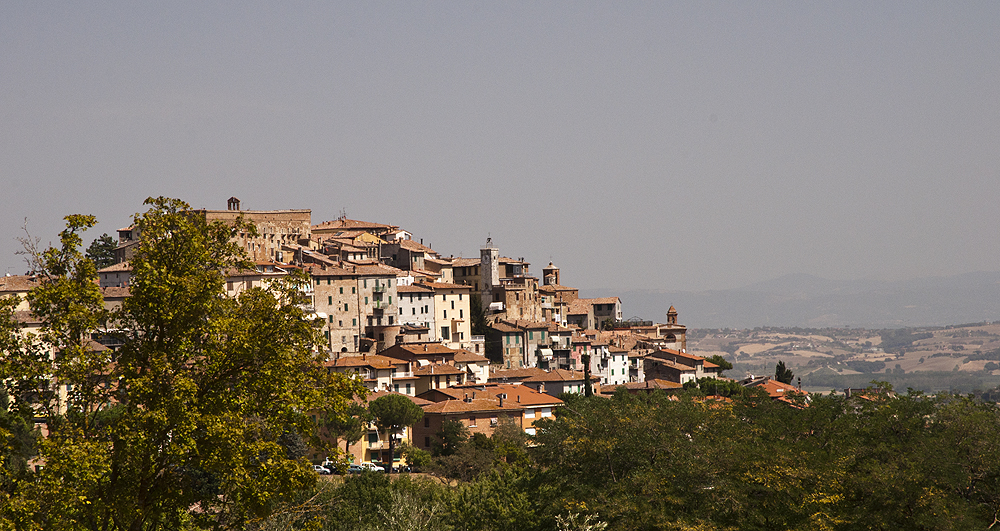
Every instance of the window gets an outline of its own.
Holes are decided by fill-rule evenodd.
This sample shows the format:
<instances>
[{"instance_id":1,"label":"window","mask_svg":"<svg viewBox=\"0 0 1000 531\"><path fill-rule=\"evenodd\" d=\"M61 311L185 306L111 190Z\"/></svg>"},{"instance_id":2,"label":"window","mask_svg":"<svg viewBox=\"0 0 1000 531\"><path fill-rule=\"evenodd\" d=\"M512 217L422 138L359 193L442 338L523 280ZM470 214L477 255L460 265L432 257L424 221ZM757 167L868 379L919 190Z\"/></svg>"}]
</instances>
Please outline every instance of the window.
<instances>
[{"instance_id":1,"label":"window","mask_svg":"<svg viewBox=\"0 0 1000 531\"><path fill-rule=\"evenodd\" d=\"M443 318L446 319L447 319L447 310L443 310Z\"/></svg>"},{"instance_id":2,"label":"window","mask_svg":"<svg viewBox=\"0 0 1000 531\"><path fill-rule=\"evenodd\" d=\"M388 304L391 305L392 303L392 296L389 296L388 299Z\"/></svg>"},{"instance_id":3,"label":"window","mask_svg":"<svg viewBox=\"0 0 1000 531\"><path fill-rule=\"evenodd\" d=\"M349 308L347 303L345 303L344 306L344 312L349 311Z\"/></svg>"},{"instance_id":4,"label":"window","mask_svg":"<svg viewBox=\"0 0 1000 531\"><path fill-rule=\"evenodd\" d=\"M405 387L406 394L411 394L411 384L406 382Z\"/></svg>"},{"instance_id":5,"label":"window","mask_svg":"<svg viewBox=\"0 0 1000 531\"><path fill-rule=\"evenodd\" d=\"M469 419L469 427L476 427L477 425L476 420L477 420L475 416L470 416Z\"/></svg>"},{"instance_id":6,"label":"window","mask_svg":"<svg viewBox=\"0 0 1000 531\"><path fill-rule=\"evenodd\" d=\"M331 323L332 325L333 320L332 316L329 316L329 323Z\"/></svg>"},{"instance_id":7,"label":"window","mask_svg":"<svg viewBox=\"0 0 1000 531\"><path fill-rule=\"evenodd\" d=\"M529 335L528 339L530 340L534 339L533 335L533 331L529 331Z\"/></svg>"},{"instance_id":8,"label":"window","mask_svg":"<svg viewBox=\"0 0 1000 531\"><path fill-rule=\"evenodd\" d=\"M339 294L343 294L344 292L343 287L340 287L339 290Z\"/></svg>"},{"instance_id":9,"label":"window","mask_svg":"<svg viewBox=\"0 0 1000 531\"><path fill-rule=\"evenodd\" d=\"M428 436L427 435L424 439L424 447L430 447L430 437Z\"/></svg>"},{"instance_id":10,"label":"window","mask_svg":"<svg viewBox=\"0 0 1000 531\"><path fill-rule=\"evenodd\" d=\"M393 326L394 318L393 316L389 316L389 319L388 324Z\"/></svg>"},{"instance_id":11,"label":"window","mask_svg":"<svg viewBox=\"0 0 1000 531\"><path fill-rule=\"evenodd\" d=\"M442 327L441 328L441 338L446 340L450 340L450 330L448 326L444 326Z\"/></svg>"},{"instance_id":12,"label":"window","mask_svg":"<svg viewBox=\"0 0 1000 531\"><path fill-rule=\"evenodd\" d=\"M394 392L398 393L399 391L399 384L394 384Z\"/></svg>"},{"instance_id":13,"label":"window","mask_svg":"<svg viewBox=\"0 0 1000 531\"><path fill-rule=\"evenodd\" d=\"M367 279L364 279L363 282L363 287L367 288Z\"/></svg>"},{"instance_id":14,"label":"window","mask_svg":"<svg viewBox=\"0 0 1000 531\"><path fill-rule=\"evenodd\" d=\"M365 304L367 305L369 302L369 298L366 296L364 299Z\"/></svg>"},{"instance_id":15,"label":"window","mask_svg":"<svg viewBox=\"0 0 1000 531\"><path fill-rule=\"evenodd\" d=\"M354 286L352 286L352 294L355 294L356 292L356 287Z\"/></svg>"},{"instance_id":16,"label":"window","mask_svg":"<svg viewBox=\"0 0 1000 531\"><path fill-rule=\"evenodd\" d=\"M451 304L451 309L454 310L455 306L454 301L452 301Z\"/></svg>"},{"instance_id":17,"label":"window","mask_svg":"<svg viewBox=\"0 0 1000 531\"><path fill-rule=\"evenodd\" d=\"M460 319L464 318L464 310L460 309L459 312L459 317Z\"/></svg>"},{"instance_id":18,"label":"window","mask_svg":"<svg viewBox=\"0 0 1000 531\"><path fill-rule=\"evenodd\" d=\"M332 305L332 296L328 296L328 305Z\"/></svg>"},{"instance_id":19,"label":"window","mask_svg":"<svg viewBox=\"0 0 1000 531\"><path fill-rule=\"evenodd\" d=\"M462 294L460 294L462 293L458 294L458 300L461 301L462 299Z\"/></svg>"},{"instance_id":20,"label":"window","mask_svg":"<svg viewBox=\"0 0 1000 531\"><path fill-rule=\"evenodd\" d=\"M353 319L352 320L352 326L357 326L357 319L355 318Z\"/></svg>"},{"instance_id":21,"label":"window","mask_svg":"<svg viewBox=\"0 0 1000 531\"><path fill-rule=\"evenodd\" d=\"M416 308L414 308L416 307L412 308L412 315L415 315L416 313Z\"/></svg>"},{"instance_id":22,"label":"window","mask_svg":"<svg viewBox=\"0 0 1000 531\"><path fill-rule=\"evenodd\" d=\"M425 416L424 419L424 426L425 428L429 428L430 426L430 418L427 416Z\"/></svg>"},{"instance_id":23,"label":"window","mask_svg":"<svg viewBox=\"0 0 1000 531\"><path fill-rule=\"evenodd\" d=\"M526 408L524 414L525 418L535 418L535 410L530 408Z\"/></svg>"}]
</instances>

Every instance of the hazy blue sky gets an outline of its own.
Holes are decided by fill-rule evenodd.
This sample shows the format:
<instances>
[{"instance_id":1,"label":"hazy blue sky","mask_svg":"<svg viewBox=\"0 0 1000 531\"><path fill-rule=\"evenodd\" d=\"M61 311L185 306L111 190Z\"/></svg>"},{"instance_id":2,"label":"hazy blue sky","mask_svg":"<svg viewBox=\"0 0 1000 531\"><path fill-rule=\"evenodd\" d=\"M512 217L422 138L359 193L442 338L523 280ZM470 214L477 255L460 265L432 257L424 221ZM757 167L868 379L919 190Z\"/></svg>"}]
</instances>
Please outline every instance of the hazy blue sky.
<instances>
[{"instance_id":1,"label":"hazy blue sky","mask_svg":"<svg viewBox=\"0 0 1000 531\"><path fill-rule=\"evenodd\" d=\"M0 267L14 274L25 271L15 241L25 217L32 234L53 241L66 213L93 213L102 222L85 240L126 225L148 195L178 196L196 207L221 208L235 194L247 209L311 208L314 223L335 218L343 208L351 218L399 224L444 254L475 256L489 233L505 255L527 258L536 274L551 259L563 269L563 283L581 288L696 290L730 288L791 273L809 273L833 279L876 278L889 280L1000 269L1000 2L405 2L79 2L7 1L0 4Z\"/></svg>"}]
</instances>

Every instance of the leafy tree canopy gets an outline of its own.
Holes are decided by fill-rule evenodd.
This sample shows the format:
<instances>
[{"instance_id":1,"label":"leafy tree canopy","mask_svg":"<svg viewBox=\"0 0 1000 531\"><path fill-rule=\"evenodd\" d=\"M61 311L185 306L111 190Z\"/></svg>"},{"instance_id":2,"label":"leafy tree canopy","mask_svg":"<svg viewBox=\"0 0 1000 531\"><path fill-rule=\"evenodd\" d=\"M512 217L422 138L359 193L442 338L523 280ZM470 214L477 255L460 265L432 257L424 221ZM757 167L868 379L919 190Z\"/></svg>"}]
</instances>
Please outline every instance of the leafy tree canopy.
<instances>
[{"instance_id":1,"label":"leafy tree canopy","mask_svg":"<svg viewBox=\"0 0 1000 531\"><path fill-rule=\"evenodd\" d=\"M783 361L779 361L776 365L775 374L775 379L782 383L791 384L794 377L793 371L787 367Z\"/></svg>"},{"instance_id":2,"label":"leafy tree canopy","mask_svg":"<svg viewBox=\"0 0 1000 531\"><path fill-rule=\"evenodd\" d=\"M144 235L134 258L131 294L116 311L107 313L95 282L95 264L80 252L80 232L96 223L92 216L69 216L58 247L36 254L36 267L45 281L29 294L29 303L43 325L34 342L9 351L3 361L4 381L17 407L24 404L48 419L48 435L37 451L46 465L30 479L16 484L2 516L21 529L135 529L241 527L249 520L268 513L280 501L315 482L315 475L301 457L296 438L312 438L316 431L309 412L345 410L351 397L364 391L358 381L324 371L317 349L318 331L303 309L307 300L298 287L306 280L298 277L242 292L236 299L224 296L226 270L251 266L232 238L239 231L254 232L249 224L208 223L182 201L160 197L146 200L150 210L134 219ZM115 351L92 342L90 332L103 330L122 343Z\"/></svg>"},{"instance_id":3,"label":"leafy tree canopy","mask_svg":"<svg viewBox=\"0 0 1000 531\"><path fill-rule=\"evenodd\" d=\"M98 270L113 265L115 258L115 250L118 244L106 233L95 239L88 248L85 256L92 261Z\"/></svg>"}]
</instances>

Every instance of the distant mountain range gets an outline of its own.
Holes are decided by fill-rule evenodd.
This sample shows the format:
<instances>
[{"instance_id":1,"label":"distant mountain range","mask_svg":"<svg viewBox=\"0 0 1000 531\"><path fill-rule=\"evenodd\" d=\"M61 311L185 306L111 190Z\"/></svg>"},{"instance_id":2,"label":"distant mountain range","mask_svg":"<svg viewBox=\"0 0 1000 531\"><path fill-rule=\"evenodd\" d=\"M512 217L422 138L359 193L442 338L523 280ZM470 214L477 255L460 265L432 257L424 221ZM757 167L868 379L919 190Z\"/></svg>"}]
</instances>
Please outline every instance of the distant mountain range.
<instances>
[{"instance_id":1,"label":"distant mountain range","mask_svg":"<svg viewBox=\"0 0 1000 531\"><path fill-rule=\"evenodd\" d=\"M624 318L634 316L664 322L667 309L672 305L678 309L680 322L691 328L752 328L760 326L801 327L836 327L893 328L915 326L936 326L1000 320L1000 272L977 272L947 277L935 277L893 282L871 280L835 281L806 274L794 274L736 289L694 292L676 291L636 290L621 292L610 290L594 290L595 296L619 296L622 300Z\"/></svg>"}]
</instances>

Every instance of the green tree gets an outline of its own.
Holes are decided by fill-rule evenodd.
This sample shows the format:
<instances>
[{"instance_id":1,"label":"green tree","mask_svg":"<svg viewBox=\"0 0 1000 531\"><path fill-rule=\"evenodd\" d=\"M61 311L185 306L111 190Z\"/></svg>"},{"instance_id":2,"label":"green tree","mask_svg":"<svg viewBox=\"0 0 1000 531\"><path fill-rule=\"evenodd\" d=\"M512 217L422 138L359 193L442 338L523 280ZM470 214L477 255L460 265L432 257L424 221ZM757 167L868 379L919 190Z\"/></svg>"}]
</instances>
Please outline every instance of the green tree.
<instances>
[{"instance_id":1,"label":"green tree","mask_svg":"<svg viewBox=\"0 0 1000 531\"><path fill-rule=\"evenodd\" d=\"M733 367L732 363L727 360L720 355L716 354L709 357L705 358L705 360L716 365L720 366L720 374L727 370L731 370Z\"/></svg>"},{"instance_id":2,"label":"green tree","mask_svg":"<svg viewBox=\"0 0 1000 531\"><path fill-rule=\"evenodd\" d=\"M371 416L369 410L360 404L355 403L350 405L344 412L332 411L327 411L320 422L320 430L322 434L334 439L345 443L344 453L348 455L351 445L361 440L367 432Z\"/></svg>"},{"instance_id":3,"label":"green tree","mask_svg":"<svg viewBox=\"0 0 1000 531\"><path fill-rule=\"evenodd\" d=\"M115 258L115 250L118 244L106 233L95 239L88 248L85 256L92 261L98 270L114 264Z\"/></svg>"},{"instance_id":4,"label":"green tree","mask_svg":"<svg viewBox=\"0 0 1000 531\"><path fill-rule=\"evenodd\" d=\"M376 426L382 430L389 439L390 458L387 472L391 473L391 469L395 456L395 448L396 434L405 427L411 426L421 420L424 414L423 409L404 395L396 394L387 394L376 399L370 403L369 410Z\"/></svg>"},{"instance_id":5,"label":"green tree","mask_svg":"<svg viewBox=\"0 0 1000 531\"><path fill-rule=\"evenodd\" d=\"M28 348L7 357L28 360L48 372L48 389L31 362L5 372L19 383L35 384L43 393L36 393L34 407L49 412L49 433L38 449L46 464L31 481L20 484L5 515L21 529L146 529L191 527L241 527L252 518L263 516L290 494L316 481L305 460L294 458L291 434L311 437L315 430L309 412L345 409L350 397L364 391L358 381L324 371L317 348L317 324L306 318L302 276L244 292L237 298L225 298L225 270L248 265L242 249L231 240L240 231L254 231L246 224L209 223L178 199L148 199L149 210L135 219L144 235L133 261L132 296L108 317L94 282L95 264L80 253L78 232L94 224L92 216L70 216L59 247L39 254L37 268L46 280L28 296L33 311L43 322L41 338L53 354L40 359ZM122 346L116 351L95 347L88 334L105 322L111 323Z\"/></svg>"},{"instance_id":6,"label":"green tree","mask_svg":"<svg viewBox=\"0 0 1000 531\"><path fill-rule=\"evenodd\" d=\"M775 379L780 382L788 384L791 384L794 377L793 372L787 367L783 361L779 361L776 365L775 374Z\"/></svg>"},{"instance_id":7,"label":"green tree","mask_svg":"<svg viewBox=\"0 0 1000 531\"><path fill-rule=\"evenodd\" d=\"M435 434L436 438L432 443L432 450L435 457L451 455L455 452L468 441L470 435L468 429L460 420L449 419L442 422L441 427Z\"/></svg>"}]
</instances>

